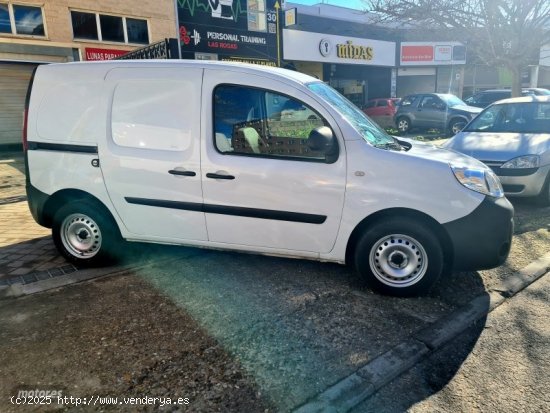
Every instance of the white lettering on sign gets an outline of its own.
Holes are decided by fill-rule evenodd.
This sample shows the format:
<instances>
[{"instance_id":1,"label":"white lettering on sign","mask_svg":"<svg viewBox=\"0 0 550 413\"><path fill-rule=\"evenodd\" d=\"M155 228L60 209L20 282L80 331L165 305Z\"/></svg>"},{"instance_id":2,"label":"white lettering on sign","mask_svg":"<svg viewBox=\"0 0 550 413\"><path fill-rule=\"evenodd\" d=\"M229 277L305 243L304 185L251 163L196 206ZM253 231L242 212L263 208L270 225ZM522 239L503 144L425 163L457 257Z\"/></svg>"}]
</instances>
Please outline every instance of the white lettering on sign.
<instances>
[{"instance_id":1,"label":"white lettering on sign","mask_svg":"<svg viewBox=\"0 0 550 413\"><path fill-rule=\"evenodd\" d=\"M435 47L434 60L437 61L448 61L452 60L452 46L444 45L437 45Z\"/></svg>"}]
</instances>

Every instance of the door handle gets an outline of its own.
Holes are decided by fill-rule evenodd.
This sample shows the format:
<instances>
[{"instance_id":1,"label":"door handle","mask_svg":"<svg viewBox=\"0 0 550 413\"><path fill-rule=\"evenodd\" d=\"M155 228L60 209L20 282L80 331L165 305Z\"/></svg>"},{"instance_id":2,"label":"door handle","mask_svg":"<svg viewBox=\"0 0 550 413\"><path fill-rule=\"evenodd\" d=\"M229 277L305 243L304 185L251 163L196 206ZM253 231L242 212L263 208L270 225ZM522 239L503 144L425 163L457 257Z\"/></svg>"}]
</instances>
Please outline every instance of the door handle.
<instances>
[{"instance_id":1,"label":"door handle","mask_svg":"<svg viewBox=\"0 0 550 413\"><path fill-rule=\"evenodd\" d=\"M178 169L174 169L168 171L169 174L183 176L196 176L196 173L193 171L180 170Z\"/></svg>"},{"instance_id":2,"label":"door handle","mask_svg":"<svg viewBox=\"0 0 550 413\"><path fill-rule=\"evenodd\" d=\"M231 180L235 179L235 176L231 175L220 174L216 173L207 173L206 176L207 178L216 179L220 179Z\"/></svg>"}]
</instances>

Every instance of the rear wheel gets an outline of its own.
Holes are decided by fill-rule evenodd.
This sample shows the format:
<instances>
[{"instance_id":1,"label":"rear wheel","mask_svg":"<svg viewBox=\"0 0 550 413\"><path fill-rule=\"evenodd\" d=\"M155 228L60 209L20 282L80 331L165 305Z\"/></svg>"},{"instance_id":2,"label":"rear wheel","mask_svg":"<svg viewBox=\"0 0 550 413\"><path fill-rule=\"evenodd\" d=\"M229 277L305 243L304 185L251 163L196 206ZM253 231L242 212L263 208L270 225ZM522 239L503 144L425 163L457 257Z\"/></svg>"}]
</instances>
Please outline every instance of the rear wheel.
<instances>
[{"instance_id":1,"label":"rear wheel","mask_svg":"<svg viewBox=\"0 0 550 413\"><path fill-rule=\"evenodd\" d=\"M410 123L409 119L405 117L400 117L399 119L398 117L396 124L397 128L401 133L405 133L409 131L411 126Z\"/></svg>"},{"instance_id":2,"label":"rear wheel","mask_svg":"<svg viewBox=\"0 0 550 413\"><path fill-rule=\"evenodd\" d=\"M380 221L373 226L360 238L355 251L355 262L357 270L369 287L384 294L405 297L426 294L431 288L442 272L443 268L443 252L437 238L427 229L419 224L403 218L392 218L385 221Z\"/></svg>"},{"instance_id":3,"label":"rear wheel","mask_svg":"<svg viewBox=\"0 0 550 413\"><path fill-rule=\"evenodd\" d=\"M102 205L88 201L72 201L61 208L55 213L52 229L53 240L60 253L69 261L80 266L95 266L104 265L114 262L116 256L115 252L121 239L116 223Z\"/></svg>"}]
</instances>

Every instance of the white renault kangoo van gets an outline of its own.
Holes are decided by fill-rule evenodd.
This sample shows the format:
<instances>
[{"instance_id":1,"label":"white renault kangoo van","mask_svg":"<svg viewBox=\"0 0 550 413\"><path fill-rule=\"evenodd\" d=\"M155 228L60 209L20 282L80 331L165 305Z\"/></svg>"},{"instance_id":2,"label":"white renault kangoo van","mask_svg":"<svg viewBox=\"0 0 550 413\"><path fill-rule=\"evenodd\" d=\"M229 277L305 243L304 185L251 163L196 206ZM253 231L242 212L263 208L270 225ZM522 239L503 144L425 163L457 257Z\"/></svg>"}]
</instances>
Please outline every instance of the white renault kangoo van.
<instances>
[{"instance_id":1,"label":"white renault kangoo van","mask_svg":"<svg viewBox=\"0 0 550 413\"><path fill-rule=\"evenodd\" d=\"M426 293L442 273L452 270L474 270L499 266L507 257L511 244L513 208L504 196L498 179L488 167L468 156L387 135L360 110L324 82L294 71L234 63L187 61L118 61L110 62L39 65L28 90L23 142L27 161L27 190L30 209L37 223L52 228L54 241L62 256L78 265L98 265L111 261L124 240L206 247L353 264L370 287L383 293L404 296Z\"/></svg>"}]
</instances>

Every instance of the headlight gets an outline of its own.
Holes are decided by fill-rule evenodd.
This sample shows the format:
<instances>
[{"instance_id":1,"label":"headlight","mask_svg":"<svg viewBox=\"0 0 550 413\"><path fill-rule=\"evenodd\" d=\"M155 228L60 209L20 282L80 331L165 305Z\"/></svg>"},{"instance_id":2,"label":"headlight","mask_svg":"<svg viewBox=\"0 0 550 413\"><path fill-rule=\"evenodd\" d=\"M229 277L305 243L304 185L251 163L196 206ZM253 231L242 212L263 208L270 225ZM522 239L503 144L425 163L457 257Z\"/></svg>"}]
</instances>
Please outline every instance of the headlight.
<instances>
[{"instance_id":1,"label":"headlight","mask_svg":"<svg viewBox=\"0 0 550 413\"><path fill-rule=\"evenodd\" d=\"M461 184L467 188L480 193L498 198L503 196L503 190L500 181L493 171L482 169L475 169L463 166L458 166L450 165L451 168L456 178Z\"/></svg>"},{"instance_id":2,"label":"headlight","mask_svg":"<svg viewBox=\"0 0 550 413\"><path fill-rule=\"evenodd\" d=\"M537 155L524 155L526 156L521 156L510 160L504 163L501 167L502 168L520 169L525 168L535 168L539 167L540 163L540 157Z\"/></svg>"}]
</instances>

